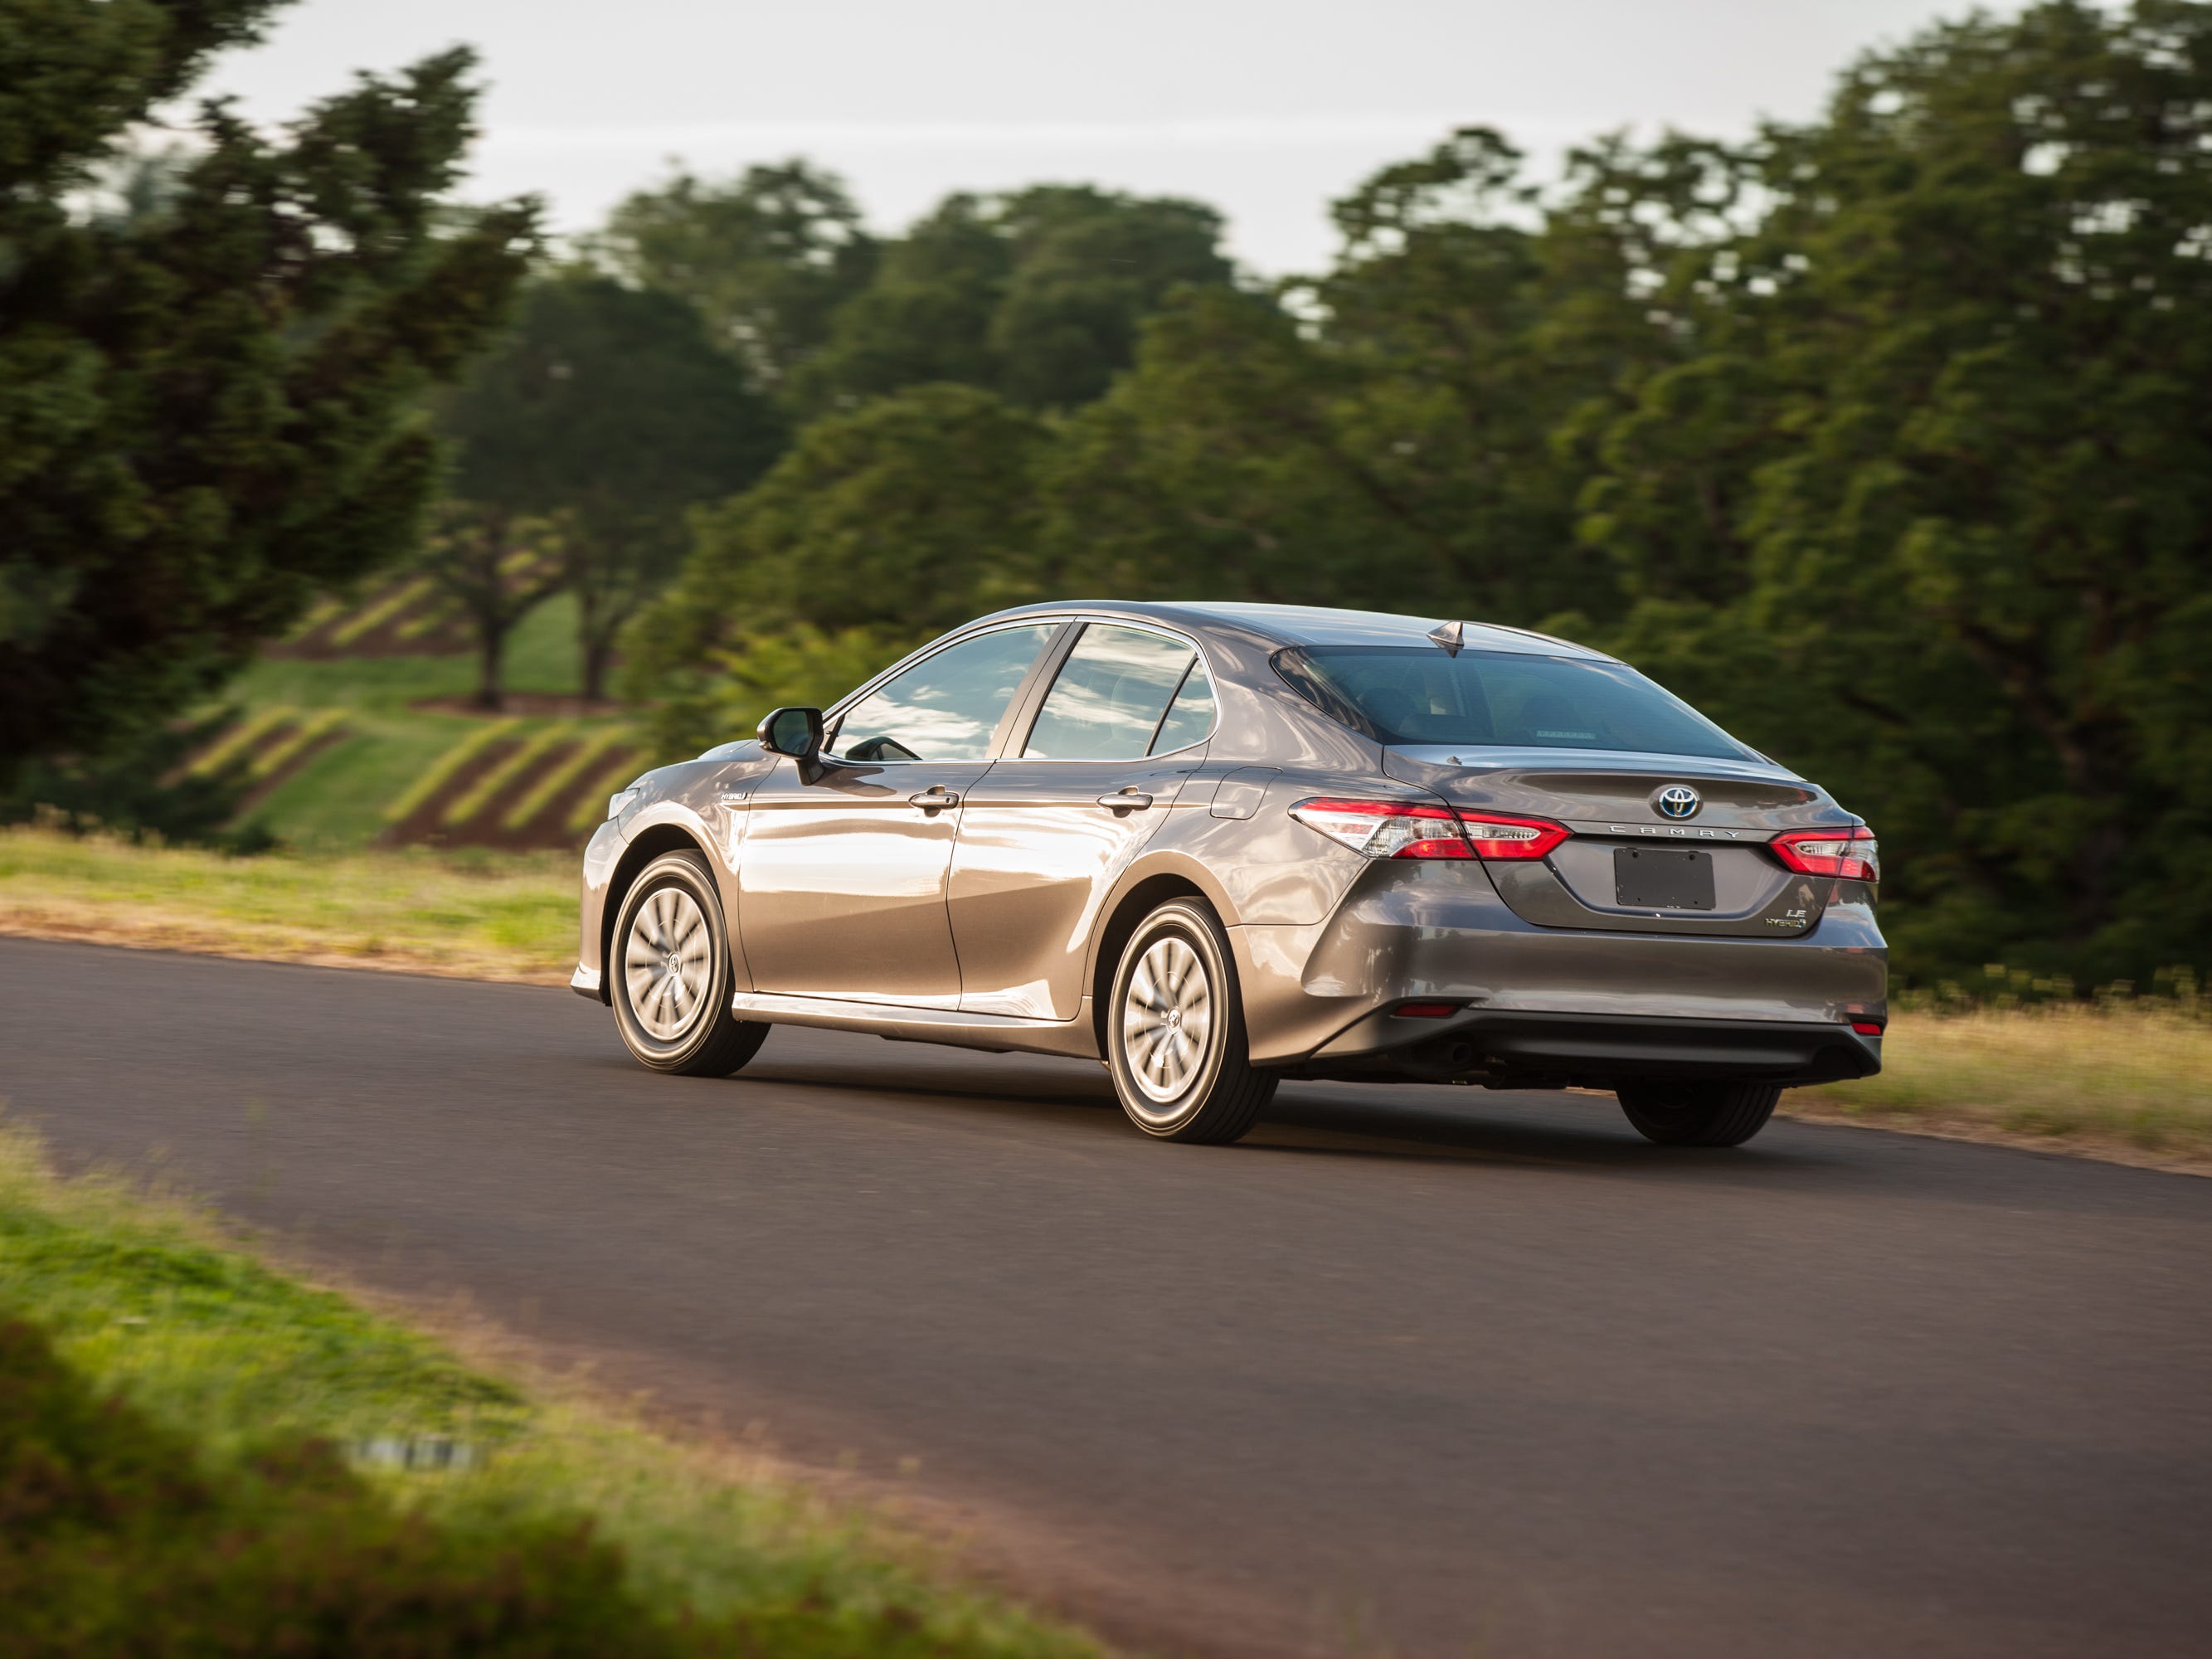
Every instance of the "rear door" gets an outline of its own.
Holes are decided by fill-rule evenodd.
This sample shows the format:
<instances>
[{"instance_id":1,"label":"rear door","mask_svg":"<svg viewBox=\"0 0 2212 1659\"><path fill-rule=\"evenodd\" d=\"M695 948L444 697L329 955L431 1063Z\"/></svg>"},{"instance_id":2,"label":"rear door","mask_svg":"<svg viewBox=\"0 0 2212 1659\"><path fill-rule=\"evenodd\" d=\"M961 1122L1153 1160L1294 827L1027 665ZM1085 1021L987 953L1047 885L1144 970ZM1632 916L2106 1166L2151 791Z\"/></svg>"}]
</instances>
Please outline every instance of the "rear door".
<instances>
[{"instance_id":1,"label":"rear door","mask_svg":"<svg viewBox=\"0 0 2212 1659\"><path fill-rule=\"evenodd\" d=\"M1068 645L1027 726L1007 738L1008 751L969 793L950 877L952 929L961 967L963 1011L1071 1020L1080 1012L1083 969L1098 911L1121 872L1157 830L1204 753L1214 721L1212 684L1201 655L1190 640L1162 629L1093 621Z\"/></svg>"},{"instance_id":2,"label":"rear door","mask_svg":"<svg viewBox=\"0 0 2212 1659\"><path fill-rule=\"evenodd\" d=\"M954 1007L961 981L947 908L947 877L968 795L987 772L991 749L1043 647L1065 624L1056 619L994 629L957 642L904 671L843 713L830 734L823 766L811 776L784 758L750 795L739 865L738 930L755 988L763 992Z\"/></svg>"}]
</instances>

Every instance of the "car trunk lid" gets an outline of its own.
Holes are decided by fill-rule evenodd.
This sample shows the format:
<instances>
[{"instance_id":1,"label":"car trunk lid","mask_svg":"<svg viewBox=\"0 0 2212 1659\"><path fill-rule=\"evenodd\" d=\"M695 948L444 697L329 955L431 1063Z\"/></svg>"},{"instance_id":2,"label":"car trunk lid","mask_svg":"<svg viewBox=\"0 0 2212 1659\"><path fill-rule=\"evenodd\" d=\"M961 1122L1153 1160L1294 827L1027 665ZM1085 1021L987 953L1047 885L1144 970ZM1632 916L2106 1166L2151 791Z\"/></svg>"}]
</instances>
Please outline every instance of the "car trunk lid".
<instances>
[{"instance_id":1,"label":"car trunk lid","mask_svg":"<svg viewBox=\"0 0 2212 1659\"><path fill-rule=\"evenodd\" d=\"M1432 791L1462 811L1545 818L1566 825L1574 834L1542 861L1491 863L1487 867L1509 907L1533 925L1595 930L1787 938L1815 927L1834 890L1832 879L1793 874L1765 847L1784 830L1855 822L1817 787L1771 763L1580 750L1467 749L1407 746L1384 750L1383 769L1391 775Z\"/></svg>"}]
</instances>

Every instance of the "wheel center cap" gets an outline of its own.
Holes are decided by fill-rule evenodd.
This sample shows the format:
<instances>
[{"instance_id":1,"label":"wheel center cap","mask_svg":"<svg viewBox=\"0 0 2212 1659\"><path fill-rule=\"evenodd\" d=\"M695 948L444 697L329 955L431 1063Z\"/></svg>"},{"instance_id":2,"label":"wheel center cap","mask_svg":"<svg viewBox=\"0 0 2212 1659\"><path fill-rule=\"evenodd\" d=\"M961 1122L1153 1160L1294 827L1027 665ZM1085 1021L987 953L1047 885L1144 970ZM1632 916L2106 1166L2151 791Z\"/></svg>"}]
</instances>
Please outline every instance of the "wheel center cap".
<instances>
[{"instance_id":1,"label":"wheel center cap","mask_svg":"<svg viewBox=\"0 0 2212 1659\"><path fill-rule=\"evenodd\" d=\"M1182 1022L1182 1010L1170 1010L1166 1017L1166 1023L1170 1029L1179 1028Z\"/></svg>"}]
</instances>

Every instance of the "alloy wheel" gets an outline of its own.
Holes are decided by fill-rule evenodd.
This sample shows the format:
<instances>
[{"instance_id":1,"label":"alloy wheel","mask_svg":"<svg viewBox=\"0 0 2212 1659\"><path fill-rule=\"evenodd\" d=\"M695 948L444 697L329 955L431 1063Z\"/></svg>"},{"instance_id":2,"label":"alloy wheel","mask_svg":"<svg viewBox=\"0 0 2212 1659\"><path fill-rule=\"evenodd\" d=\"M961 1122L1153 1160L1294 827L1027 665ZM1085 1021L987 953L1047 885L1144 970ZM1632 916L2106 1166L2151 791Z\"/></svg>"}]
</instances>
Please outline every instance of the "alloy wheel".
<instances>
[{"instance_id":1,"label":"alloy wheel","mask_svg":"<svg viewBox=\"0 0 2212 1659\"><path fill-rule=\"evenodd\" d=\"M1146 1097L1165 1106L1182 1095L1205 1061L1213 1020L1213 1000L1205 966L1188 943L1171 934L1156 940L1146 951L1129 980L1121 1015L1122 1037L1132 1077Z\"/></svg>"},{"instance_id":2,"label":"alloy wheel","mask_svg":"<svg viewBox=\"0 0 2212 1659\"><path fill-rule=\"evenodd\" d=\"M677 1040L696 1022L708 1001L708 989L713 969L711 937L702 910L689 893L672 884L650 894L635 915L625 945L624 974L630 1006L641 1027L654 1039L665 1042Z\"/></svg>"}]
</instances>

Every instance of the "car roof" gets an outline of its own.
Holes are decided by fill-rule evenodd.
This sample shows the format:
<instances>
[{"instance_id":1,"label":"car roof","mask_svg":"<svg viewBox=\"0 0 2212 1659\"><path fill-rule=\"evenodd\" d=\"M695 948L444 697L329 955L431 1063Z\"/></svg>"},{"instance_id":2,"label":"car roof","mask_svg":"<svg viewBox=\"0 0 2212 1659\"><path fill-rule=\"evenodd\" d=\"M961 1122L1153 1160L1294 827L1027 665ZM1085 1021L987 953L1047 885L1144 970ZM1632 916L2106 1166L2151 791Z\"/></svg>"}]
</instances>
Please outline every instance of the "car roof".
<instances>
[{"instance_id":1,"label":"car roof","mask_svg":"<svg viewBox=\"0 0 2212 1659\"><path fill-rule=\"evenodd\" d=\"M1079 612L1125 617L1202 629L1211 626L1259 635L1281 646L1415 646L1435 643L1429 636L1444 623L1459 619L1440 615L1419 616L1320 607L1235 602L1151 602L1068 600L1027 606L1001 615ZM1462 620L1462 648L1528 654L1563 655L1599 660L1613 660L1604 653L1529 630Z\"/></svg>"}]
</instances>

